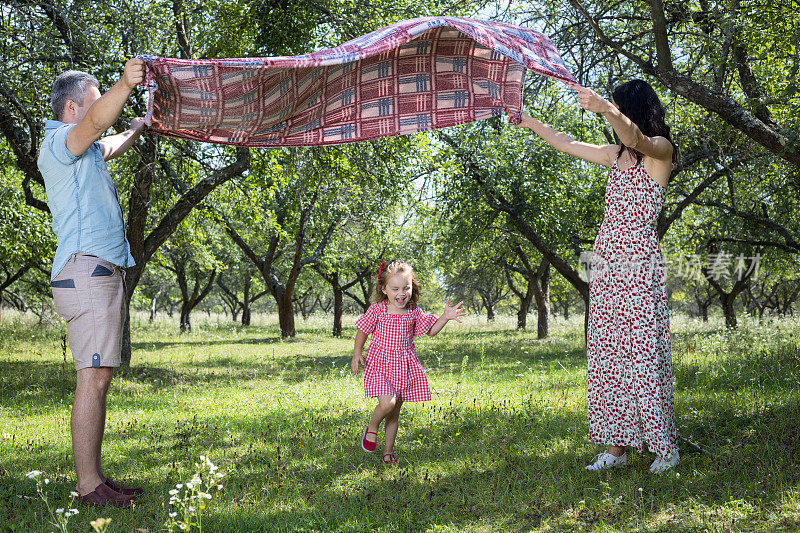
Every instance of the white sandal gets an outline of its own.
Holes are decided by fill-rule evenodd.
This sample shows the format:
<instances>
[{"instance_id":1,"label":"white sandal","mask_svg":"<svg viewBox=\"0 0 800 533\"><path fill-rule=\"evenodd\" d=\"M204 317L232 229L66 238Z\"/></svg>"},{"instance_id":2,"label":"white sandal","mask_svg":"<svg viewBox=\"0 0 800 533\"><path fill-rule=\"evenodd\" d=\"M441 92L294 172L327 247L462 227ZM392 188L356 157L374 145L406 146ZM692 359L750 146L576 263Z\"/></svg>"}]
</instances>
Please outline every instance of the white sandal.
<instances>
[{"instance_id":1,"label":"white sandal","mask_svg":"<svg viewBox=\"0 0 800 533\"><path fill-rule=\"evenodd\" d=\"M604 470L614 468L619 468L627 466L627 454L625 453L618 457L608 452L602 452L595 457L594 463L585 467L587 470L594 471Z\"/></svg>"},{"instance_id":2,"label":"white sandal","mask_svg":"<svg viewBox=\"0 0 800 533\"><path fill-rule=\"evenodd\" d=\"M650 472L656 474L660 474L675 468L678 464L679 460L679 455L678 451L677 451L668 458L657 457L650 467Z\"/></svg>"}]
</instances>

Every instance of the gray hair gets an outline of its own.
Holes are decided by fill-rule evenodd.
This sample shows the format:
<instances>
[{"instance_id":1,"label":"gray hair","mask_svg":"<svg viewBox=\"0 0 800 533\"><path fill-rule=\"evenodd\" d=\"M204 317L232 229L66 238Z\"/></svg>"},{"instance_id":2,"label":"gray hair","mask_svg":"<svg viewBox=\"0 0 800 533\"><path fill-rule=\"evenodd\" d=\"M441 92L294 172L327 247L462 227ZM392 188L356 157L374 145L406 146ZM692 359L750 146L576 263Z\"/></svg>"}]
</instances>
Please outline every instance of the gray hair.
<instances>
[{"instance_id":1,"label":"gray hair","mask_svg":"<svg viewBox=\"0 0 800 533\"><path fill-rule=\"evenodd\" d=\"M100 85L98 81L94 76L82 71L71 70L62 73L57 76L53 84L51 99L51 105L56 119L61 121L65 105L68 99L82 105L86 92L87 85L93 85L99 89Z\"/></svg>"}]
</instances>

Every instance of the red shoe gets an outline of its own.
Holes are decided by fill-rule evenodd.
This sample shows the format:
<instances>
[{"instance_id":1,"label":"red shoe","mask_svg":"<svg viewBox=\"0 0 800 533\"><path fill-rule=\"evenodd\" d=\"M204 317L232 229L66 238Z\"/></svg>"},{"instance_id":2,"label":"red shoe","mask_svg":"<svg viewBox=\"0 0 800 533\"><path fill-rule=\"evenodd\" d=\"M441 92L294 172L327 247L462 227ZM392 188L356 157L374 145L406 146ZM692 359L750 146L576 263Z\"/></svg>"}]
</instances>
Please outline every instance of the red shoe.
<instances>
[{"instance_id":1,"label":"red shoe","mask_svg":"<svg viewBox=\"0 0 800 533\"><path fill-rule=\"evenodd\" d=\"M371 442L366 439L368 434L373 434L377 437L377 433L375 432L369 431L367 426L363 437L361 445L363 450L366 452L371 453L375 451L378 442Z\"/></svg>"},{"instance_id":2,"label":"red shoe","mask_svg":"<svg viewBox=\"0 0 800 533\"><path fill-rule=\"evenodd\" d=\"M396 465L398 462L397 458L391 453L385 453L382 457L382 462L386 465Z\"/></svg>"},{"instance_id":3,"label":"red shoe","mask_svg":"<svg viewBox=\"0 0 800 533\"><path fill-rule=\"evenodd\" d=\"M77 501L83 504L101 507L110 506L112 507L127 508L131 506L133 500L133 496L124 495L117 492L104 483L100 483L92 492L82 496L76 497Z\"/></svg>"},{"instance_id":4,"label":"red shoe","mask_svg":"<svg viewBox=\"0 0 800 533\"><path fill-rule=\"evenodd\" d=\"M117 492L124 495L135 496L141 495L145 490L141 487L126 487L121 485L107 477L104 483L112 489Z\"/></svg>"}]
</instances>

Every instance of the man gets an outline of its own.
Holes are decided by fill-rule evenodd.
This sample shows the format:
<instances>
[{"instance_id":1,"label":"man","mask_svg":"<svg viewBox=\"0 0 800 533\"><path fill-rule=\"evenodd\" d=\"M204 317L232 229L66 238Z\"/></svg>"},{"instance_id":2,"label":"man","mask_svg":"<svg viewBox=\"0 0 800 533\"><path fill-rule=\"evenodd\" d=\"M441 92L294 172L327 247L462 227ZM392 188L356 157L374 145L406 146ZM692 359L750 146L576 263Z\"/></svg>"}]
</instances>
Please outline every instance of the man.
<instances>
[{"instance_id":1,"label":"man","mask_svg":"<svg viewBox=\"0 0 800 533\"><path fill-rule=\"evenodd\" d=\"M78 501L92 505L128 507L142 489L121 486L104 475L101 463L101 449L105 422L107 394L114 368L120 366L122 330L126 314L124 280L125 268L135 265L125 234L122 210L105 161L120 156L134 144L145 126L141 120L132 120L130 130L98 140L118 118L133 88L144 79L144 63L139 59L131 59L125 65L122 78L101 97L98 80L85 72L69 71L59 74L54 83L51 101L56 120L45 121L45 137L39 152L38 166L43 176L57 242L51 277L51 282L56 310L67 322L69 343L77 372L77 384L71 417L71 433L77 480Z\"/></svg>"}]
</instances>

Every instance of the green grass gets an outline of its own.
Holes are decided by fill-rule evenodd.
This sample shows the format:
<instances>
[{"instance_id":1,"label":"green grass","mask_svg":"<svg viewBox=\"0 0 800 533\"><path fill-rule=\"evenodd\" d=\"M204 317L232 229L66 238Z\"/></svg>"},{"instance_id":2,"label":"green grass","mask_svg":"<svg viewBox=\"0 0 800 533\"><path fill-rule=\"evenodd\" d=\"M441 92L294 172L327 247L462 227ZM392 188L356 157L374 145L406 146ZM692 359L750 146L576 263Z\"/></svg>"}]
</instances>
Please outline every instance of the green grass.
<instances>
[{"instance_id":1,"label":"green grass","mask_svg":"<svg viewBox=\"0 0 800 533\"><path fill-rule=\"evenodd\" d=\"M358 443L374 402L364 398L362 382L348 374L353 330L343 339L331 339L327 319L298 320L298 339L282 342L270 316L246 330L212 319L188 335L177 335L175 324L135 322L133 368L115 377L109 397L109 415L104 451L106 471L123 480L144 482L148 492L132 511L84 509L69 522L72 531L88 531L88 521L101 516L112 517L112 532L164 530L171 487L190 479L200 455L209 455L225 474L224 489L212 499L203 519L204 531L768 531L800 529L800 324L794 319L755 325L746 320L739 331L727 332L718 320L707 324L679 318L673 320L677 413L682 459L678 472L658 477L647 472L653 456L634 452L629 469L597 474L583 468L600 447L587 441L585 355L581 322L555 322L551 340L536 343L534 334L513 331L513 319L501 317L490 326L476 318L416 343L433 388L433 402L404 407L396 449L399 467L383 468L378 454L364 455ZM0 329L0 531L48 531L48 512L24 473L36 469L48 473L51 504L66 507L74 483L69 436L69 411L75 379L70 360L63 364L59 327L34 327L22 319L4 316Z\"/></svg>"}]
</instances>

